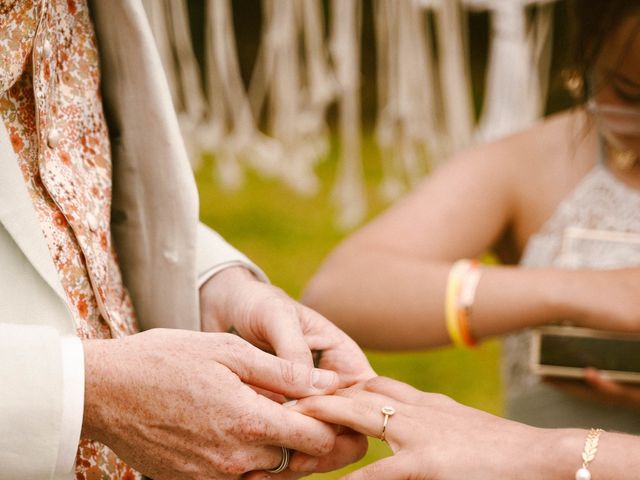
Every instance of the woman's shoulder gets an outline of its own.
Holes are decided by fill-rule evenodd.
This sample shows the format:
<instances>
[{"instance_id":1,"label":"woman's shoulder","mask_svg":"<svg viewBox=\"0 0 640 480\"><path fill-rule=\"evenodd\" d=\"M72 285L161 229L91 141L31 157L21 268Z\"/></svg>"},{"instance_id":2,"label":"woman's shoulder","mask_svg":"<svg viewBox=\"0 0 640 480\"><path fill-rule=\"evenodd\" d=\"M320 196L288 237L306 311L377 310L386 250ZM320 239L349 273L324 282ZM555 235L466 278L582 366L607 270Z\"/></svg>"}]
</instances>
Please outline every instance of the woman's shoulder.
<instances>
[{"instance_id":1,"label":"woman's shoulder","mask_svg":"<svg viewBox=\"0 0 640 480\"><path fill-rule=\"evenodd\" d=\"M514 186L525 182L537 191L540 187L549 188L555 181L570 185L582 177L593 165L595 157L593 153L594 147L593 137L588 120L583 110L571 110L545 117L529 128L494 141L475 146L456 155L452 163L472 171L491 172Z\"/></svg>"},{"instance_id":2,"label":"woman's shoulder","mask_svg":"<svg viewBox=\"0 0 640 480\"><path fill-rule=\"evenodd\" d=\"M482 182L487 183L493 191L498 190L509 203L512 214L511 222L519 245L523 245L529 235L537 230L593 166L595 159L593 135L583 110L572 110L545 117L529 128L492 142L476 146L457 155L451 167L461 172L471 173Z\"/></svg>"},{"instance_id":3,"label":"woman's shoulder","mask_svg":"<svg viewBox=\"0 0 640 480\"><path fill-rule=\"evenodd\" d=\"M514 133L493 141L477 145L457 155L458 160L478 160L484 157L488 161L508 162L522 166L538 167L565 158L570 151L575 151L583 141L588 131L588 125L585 114L580 110L562 112L543 118L527 129Z\"/></svg>"}]
</instances>

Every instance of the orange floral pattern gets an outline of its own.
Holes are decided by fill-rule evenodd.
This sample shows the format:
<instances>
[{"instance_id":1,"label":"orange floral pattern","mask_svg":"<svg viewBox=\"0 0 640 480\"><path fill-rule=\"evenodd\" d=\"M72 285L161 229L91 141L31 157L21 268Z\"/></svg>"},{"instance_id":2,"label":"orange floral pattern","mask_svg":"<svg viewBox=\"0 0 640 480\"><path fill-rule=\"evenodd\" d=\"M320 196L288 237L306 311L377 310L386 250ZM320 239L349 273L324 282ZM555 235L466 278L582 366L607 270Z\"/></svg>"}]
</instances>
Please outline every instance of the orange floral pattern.
<instances>
[{"instance_id":1,"label":"orange floral pattern","mask_svg":"<svg viewBox=\"0 0 640 480\"><path fill-rule=\"evenodd\" d=\"M111 183L112 166L109 140L100 97L98 54L94 32L85 0L0 0L0 92L0 114L3 119L71 309L78 336L85 339L118 337L138 332L131 302L122 280L110 233ZM105 446L91 440L81 440L76 463L76 480L141 479L141 475L129 467Z\"/></svg>"}]
</instances>

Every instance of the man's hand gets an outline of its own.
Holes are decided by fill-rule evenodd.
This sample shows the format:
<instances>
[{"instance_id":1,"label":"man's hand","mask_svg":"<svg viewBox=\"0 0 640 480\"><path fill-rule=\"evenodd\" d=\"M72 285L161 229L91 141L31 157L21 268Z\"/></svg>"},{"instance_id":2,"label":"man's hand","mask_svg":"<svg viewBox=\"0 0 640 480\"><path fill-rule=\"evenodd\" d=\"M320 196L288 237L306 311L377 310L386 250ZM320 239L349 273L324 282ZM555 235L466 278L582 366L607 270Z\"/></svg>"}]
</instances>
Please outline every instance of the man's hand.
<instances>
[{"instance_id":1,"label":"man's hand","mask_svg":"<svg viewBox=\"0 0 640 480\"><path fill-rule=\"evenodd\" d=\"M281 359L261 351L234 335L157 329L116 340L92 340L84 342L86 370L85 404L83 436L105 443L130 465L156 480L207 479L238 479L245 472L274 468L281 460L281 445L314 456L324 456L334 449L337 434L330 426L284 407L255 392L249 384L290 397L301 397L334 392L338 385L338 377L334 372L322 371Z\"/></svg>"},{"instance_id":2,"label":"man's hand","mask_svg":"<svg viewBox=\"0 0 640 480\"><path fill-rule=\"evenodd\" d=\"M200 288L201 316L203 331L227 331L233 328L243 338L262 349L273 352L281 358L313 367L313 354L319 356L318 367L339 373L340 387L347 387L357 382L373 378L375 374L362 351L352 339L321 315L293 300L278 288L258 281L252 274L242 267L232 267L217 274ZM339 429L337 433L334 449L327 455L321 456L296 452L291 459L290 470L276 476L256 472L246 478L253 480L264 478L296 479L309 473L335 470L358 460L365 454L368 446L366 438L360 434L347 429ZM280 402L285 401L267 390L264 394ZM300 398L289 394L289 398Z\"/></svg>"},{"instance_id":3,"label":"man's hand","mask_svg":"<svg viewBox=\"0 0 640 480\"><path fill-rule=\"evenodd\" d=\"M227 331L233 328L246 340L262 349L273 352L280 358L312 366L312 351L320 355L319 367L337 372L340 377L340 387L347 387L357 382L372 378L375 374L362 351L352 339L321 315L288 297L282 290L259 281L247 270L241 267L231 267L217 274L201 287L200 294L202 327L204 331Z\"/></svg>"}]
</instances>

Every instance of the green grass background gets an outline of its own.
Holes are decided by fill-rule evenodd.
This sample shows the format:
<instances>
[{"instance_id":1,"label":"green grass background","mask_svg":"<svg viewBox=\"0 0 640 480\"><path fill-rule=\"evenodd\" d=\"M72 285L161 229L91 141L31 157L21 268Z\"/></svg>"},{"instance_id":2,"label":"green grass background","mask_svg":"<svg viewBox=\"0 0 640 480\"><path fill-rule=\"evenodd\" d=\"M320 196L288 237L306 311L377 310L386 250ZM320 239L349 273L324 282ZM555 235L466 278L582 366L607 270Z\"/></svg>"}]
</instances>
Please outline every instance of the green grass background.
<instances>
[{"instance_id":1,"label":"green grass background","mask_svg":"<svg viewBox=\"0 0 640 480\"><path fill-rule=\"evenodd\" d=\"M202 221L213 227L229 241L261 266L273 282L297 299L305 284L324 258L345 234L335 227L335 211L331 203L330 191L335 172L337 148L334 144L328 159L319 164L317 171L322 183L321 194L309 198L301 197L277 181L264 179L249 172L242 188L235 191L226 191L216 183L213 158L206 158L196 173L200 194ZM383 353L366 352L377 373L404 381L422 390L444 393L465 404L497 414L502 412L502 396L498 370L499 344L495 341L489 341L472 350L444 348L426 352ZM379 156L374 146L369 139L362 145L370 209L369 217L385 207L377 195L376 187L380 178ZM372 438L367 456L359 463L337 472L312 475L311 480L336 479L346 472L390 454L389 449L381 442Z\"/></svg>"}]
</instances>

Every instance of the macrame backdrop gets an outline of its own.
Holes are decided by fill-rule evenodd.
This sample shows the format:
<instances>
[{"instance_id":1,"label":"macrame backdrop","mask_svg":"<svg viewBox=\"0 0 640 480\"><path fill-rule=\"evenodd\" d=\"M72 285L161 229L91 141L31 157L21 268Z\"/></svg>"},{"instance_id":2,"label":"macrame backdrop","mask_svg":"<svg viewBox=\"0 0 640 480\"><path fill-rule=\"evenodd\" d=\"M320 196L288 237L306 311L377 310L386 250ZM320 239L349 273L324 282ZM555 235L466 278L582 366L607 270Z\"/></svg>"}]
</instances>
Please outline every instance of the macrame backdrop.
<instances>
[{"instance_id":1,"label":"macrame backdrop","mask_svg":"<svg viewBox=\"0 0 640 480\"><path fill-rule=\"evenodd\" d=\"M261 38L249 85L245 85L241 76L233 22L232 0L206 0L204 66L197 63L192 44L187 0L143 0L165 69L189 153L195 169L205 152L214 155L216 176L226 188L241 188L247 168L281 180L300 195L314 195L320 187L314 167L328 156L331 132L327 120L329 107L335 104L337 113L336 134L340 148L332 198L338 208L337 224L350 229L364 219L367 209L361 150L361 96L362 0L329 0L327 13L321 0L262 0ZM436 165L458 151L476 142L492 140L529 126L543 114L547 96L552 44L553 0L363 0L373 2L377 87L375 138L381 152L383 171L380 193L387 201L397 198ZM467 22L470 11L488 11L492 23L483 103L477 122L472 100Z\"/></svg>"},{"instance_id":2,"label":"macrame backdrop","mask_svg":"<svg viewBox=\"0 0 640 480\"><path fill-rule=\"evenodd\" d=\"M463 0L470 8L490 10L492 38L489 56L489 65L486 76L486 89L482 114L476 131L477 139L481 141L489 141L529 126L543 114L543 108L546 101L551 55L553 7L552 0Z\"/></svg>"}]
</instances>

